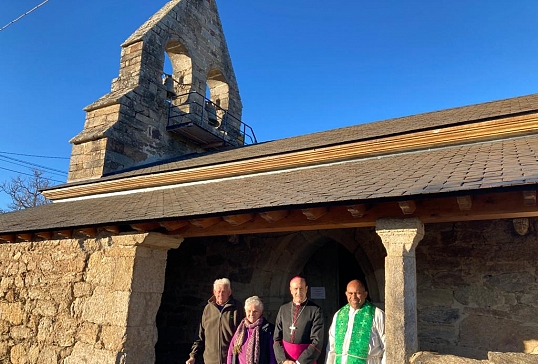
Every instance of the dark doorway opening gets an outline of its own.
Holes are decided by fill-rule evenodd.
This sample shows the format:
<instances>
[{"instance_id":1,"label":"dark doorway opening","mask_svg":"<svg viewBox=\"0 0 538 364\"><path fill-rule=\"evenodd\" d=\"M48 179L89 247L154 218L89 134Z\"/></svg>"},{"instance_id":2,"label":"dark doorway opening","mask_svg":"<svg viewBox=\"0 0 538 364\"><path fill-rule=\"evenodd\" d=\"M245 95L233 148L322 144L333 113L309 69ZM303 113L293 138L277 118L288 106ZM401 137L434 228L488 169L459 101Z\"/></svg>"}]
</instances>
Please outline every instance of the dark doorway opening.
<instances>
[{"instance_id":1,"label":"dark doorway opening","mask_svg":"<svg viewBox=\"0 0 538 364\"><path fill-rule=\"evenodd\" d=\"M359 265L353 254L340 244L333 240L329 240L313 254L305 265L301 275L306 278L309 289L309 298L321 307L323 310L325 322L325 338L322 353L317 363L325 363L325 349L327 345L327 333L331 323L334 314L338 309L347 304L347 300L345 296L345 291L348 282L354 279L360 279L364 281L365 276L363 271ZM324 298L318 293L325 291ZM312 297L312 292L319 292Z\"/></svg>"}]
</instances>

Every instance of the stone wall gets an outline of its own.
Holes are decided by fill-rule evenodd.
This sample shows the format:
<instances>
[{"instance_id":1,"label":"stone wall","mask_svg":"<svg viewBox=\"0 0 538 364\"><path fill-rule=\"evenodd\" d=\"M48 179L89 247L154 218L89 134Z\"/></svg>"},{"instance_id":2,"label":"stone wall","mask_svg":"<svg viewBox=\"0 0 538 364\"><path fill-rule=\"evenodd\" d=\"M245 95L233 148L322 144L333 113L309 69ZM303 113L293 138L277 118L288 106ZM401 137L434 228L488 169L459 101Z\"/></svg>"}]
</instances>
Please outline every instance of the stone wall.
<instances>
[{"instance_id":1,"label":"stone wall","mask_svg":"<svg viewBox=\"0 0 538 364\"><path fill-rule=\"evenodd\" d=\"M0 283L0 362L17 364L50 363L78 364L83 363L107 364L132 363L150 363L154 361L154 347L157 337L155 318L160 302L164 281L164 272L166 261L166 249L179 246L180 240L153 234L137 234L93 239L68 239L37 242L0 245L0 269L2 276Z\"/></svg>"},{"instance_id":2,"label":"stone wall","mask_svg":"<svg viewBox=\"0 0 538 364\"><path fill-rule=\"evenodd\" d=\"M455 356L453 355L442 355L430 352L418 352L413 355L410 360L410 364L536 364L538 361L538 355L521 353L510 353L488 352L487 359L481 360L473 359Z\"/></svg>"},{"instance_id":3,"label":"stone wall","mask_svg":"<svg viewBox=\"0 0 538 364\"><path fill-rule=\"evenodd\" d=\"M532 220L528 231L524 236L517 233L511 220L496 221L472 222L436 225L426 225L426 235L417 248L418 330L420 349L478 359L486 359L488 351L507 352L538 352L538 279L538 237L536 231L537 220Z\"/></svg>"}]
</instances>

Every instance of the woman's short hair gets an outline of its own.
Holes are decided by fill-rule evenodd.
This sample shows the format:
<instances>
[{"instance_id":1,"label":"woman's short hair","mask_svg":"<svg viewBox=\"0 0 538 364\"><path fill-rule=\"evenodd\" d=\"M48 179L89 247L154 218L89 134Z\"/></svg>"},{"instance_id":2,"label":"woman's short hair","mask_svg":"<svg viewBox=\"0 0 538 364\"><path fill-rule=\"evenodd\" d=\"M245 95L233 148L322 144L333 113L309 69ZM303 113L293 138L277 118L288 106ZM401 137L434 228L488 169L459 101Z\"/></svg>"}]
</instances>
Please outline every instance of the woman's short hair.
<instances>
[{"instance_id":1,"label":"woman's short hair","mask_svg":"<svg viewBox=\"0 0 538 364\"><path fill-rule=\"evenodd\" d=\"M231 290L231 283L229 279L227 278L223 278L215 280L213 285L213 289L217 289L218 286L228 286Z\"/></svg>"},{"instance_id":2,"label":"woman's short hair","mask_svg":"<svg viewBox=\"0 0 538 364\"><path fill-rule=\"evenodd\" d=\"M257 296L253 296L248 298L245 300L245 311L249 306L253 305L257 307L263 312L264 306L262 300Z\"/></svg>"}]
</instances>

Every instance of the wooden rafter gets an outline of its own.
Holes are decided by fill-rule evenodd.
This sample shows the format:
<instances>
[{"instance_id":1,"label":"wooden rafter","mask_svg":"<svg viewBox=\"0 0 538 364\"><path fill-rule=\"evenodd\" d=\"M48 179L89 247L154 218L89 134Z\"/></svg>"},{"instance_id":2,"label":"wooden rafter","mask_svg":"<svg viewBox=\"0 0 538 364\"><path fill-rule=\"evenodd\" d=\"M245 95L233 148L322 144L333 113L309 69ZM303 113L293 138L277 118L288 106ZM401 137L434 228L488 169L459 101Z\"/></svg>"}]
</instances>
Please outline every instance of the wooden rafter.
<instances>
[{"instance_id":1,"label":"wooden rafter","mask_svg":"<svg viewBox=\"0 0 538 364\"><path fill-rule=\"evenodd\" d=\"M532 191L523 191L524 205L527 206L535 206L536 204L536 191L534 190L530 190Z\"/></svg>"},{"instance_id":2,"label":"wooden rafter","mask_svg":"<svg viewBox=\"0 0 538 364\"><path fill-rule=\"evenodd\" d=\"M166 229L168 231L176 231L190 225L190 222L185 220L181 220L177 221L170 221L160 222L160 225Z\"/></svg>"},{"instance_id":3,"label":"wooden rafter","mask_svg":"<svg viewBox=\"0 0 538 364\"><path fill-rule=\"evenodd\" d=\"M97 234L97 229L93 227L88 227L86 228L82 228L77 230L77 232L86 236L87 237L92 238L96 236Z\"/></svg>"},{"instance_id":4,"label":"wooden rafter","mask_svg":"<svg viewBox=\"0 0 538 364\"><path fill-rule=\"evenodd\" d=\"M56 231L56 234L61 237L64 238L72 238L73 234L73 231L71 230L59 230L61 231Z\"/></svg>"},{"instance_id":5,"label":"wooden rafter","mask_svg":"<svg viewBox=\"0 0 538 364\"><path fill-rule=\"evenodd\" d=\"M316 220L323 216L329 212L329 208L325 207L318 207L314 208L310 208L302 209L303 216L304 214L308 220Z\"/></svg>"},{"instance_id":6,"label":"wooden rafter","mask_svg":"<svg viewBox=\"0 0 538 364\"><path fill-rule=\"evenodd\" d=\"M50 240L52 237L52 232L47 231L45 232L37 232L36 231L35 236L45 240Z\"/></svg>"},{"instance_id":7,"label":"wooden rafter","mask_svg":"<svg viewBox=\"0 0 538 364\"><path fill-rule=\"evenodd\" d=\"M404 215L410 215L414 213L416 209L416 205L415 202L410 200L411 201L402 201L398 203L401 210Z\"/></svg>"},{"instance_id":8,"label":"wooden rafter","mask_svg":"<svg viewBox=\"0 0 538 364\"><path fill-rule=\"evenodd\" d=\"M109 233L115 234L119 234L120 233L120 229L119 226L115 225L110 225L112 226L106 226L102 229L105 231Z\"/></svg>"},{"instance_id":9,"label":"wooden rafter","mask_svg":"<svg viewBox=\"0 0 538 364\"><path fill-rule=\"evenodd\" d=\"M472 200L471 196L467 196L458 196L457 198L457 202L459 207L461 211L467 211L471 210L472 206Z\"/></svg>"},{"instance_id":10,"label":"wooden rafter","mask_svg":"<svg viewBox=\"0 0 538 364\"><path fill-rule=\"evenodd\" d=\"M223 220L219 217L211 217L209 218L191 219L190 222L193 225L198 228L207 228L217 224Z\"/></svg>"},{"instance_id":11,"label":"wooden rafter","mask_svg":"<svg viewBox=\"0 0 538 364\"><path fill-rule=\"evenodd\" d=\"M135 230L140 231L138 232L143 232L155 230L161 227L162 226L158 223L152 223L154 222L150 223L141 223L131 224L130 226Z\"/></svg>"},{"instance_id":12,"label":"wooden rafter","mask_svg":"<svg viewBox=\"0 0 538 364\"><path fill-rule=\"evenodd\" d=\"M241 214L237 215L231 215L223 216L223 220L227 222L233 226L238 226L242 224L252 220L254 218L254 214Z\"/></svg>"},{"instance_id":13,"label":"wooden rafter","mask_svg":"<svg viewBox=\"0 0 538 364\"><path fill-rule=\"evenodd\" d=\"M12 234L7 234L5 235L0 235L0 240L4 242L10 243L14 243L16 240L16 235Z\"/></svg>"},{"instance_id":14,"label":"wooden rafter","mask_svg":"<svg viewBox=\"0 0 538 364\"><path fill-rule=\"evenodd\" d=\"M363 217L367 210L368 210L368 206L364 204L355 204L357 205L353 205L347 206L347 209L351 214L354 218L359 218Z\"/></svg>"},{"instance_id":15,"label":"wooden rafter","mask_svg":"<svg viewBox=\"0 0 538 364\"><path fill-rule=\"evenodd\" d=\"M278 210L276 211L272 211L262 212L258 214L266 221L270 223L273 223L278 221L288 216L290 211L286 210Z\"/></svg>"}]
</instances>

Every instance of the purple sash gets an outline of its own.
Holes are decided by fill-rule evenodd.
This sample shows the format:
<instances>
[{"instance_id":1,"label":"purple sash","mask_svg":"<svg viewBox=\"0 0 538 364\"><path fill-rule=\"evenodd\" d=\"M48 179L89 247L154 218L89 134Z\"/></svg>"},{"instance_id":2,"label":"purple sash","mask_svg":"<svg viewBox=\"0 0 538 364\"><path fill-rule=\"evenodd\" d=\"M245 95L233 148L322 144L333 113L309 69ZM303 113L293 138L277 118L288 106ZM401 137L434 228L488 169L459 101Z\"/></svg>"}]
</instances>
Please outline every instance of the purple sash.
<instances>
[{"instance_id":1,"label":"purple sash","mask_svg":"<svg viewBox=\"0 0 538 364\"><path fill-rule=\"evenodd\" d=\"M283 347L285 352L286 352L288 358L293 360L296 361L304 350L305 350L311 345L309 344L297 344L289 343L284 340L282 340ZM316 362L311 363L316 364Z\"/></svg>"}]
</instances>

